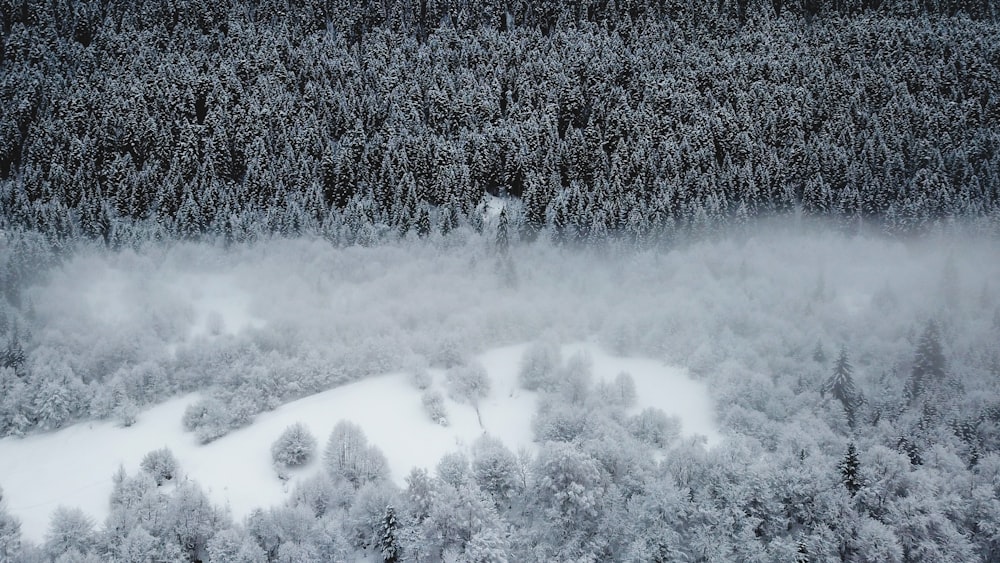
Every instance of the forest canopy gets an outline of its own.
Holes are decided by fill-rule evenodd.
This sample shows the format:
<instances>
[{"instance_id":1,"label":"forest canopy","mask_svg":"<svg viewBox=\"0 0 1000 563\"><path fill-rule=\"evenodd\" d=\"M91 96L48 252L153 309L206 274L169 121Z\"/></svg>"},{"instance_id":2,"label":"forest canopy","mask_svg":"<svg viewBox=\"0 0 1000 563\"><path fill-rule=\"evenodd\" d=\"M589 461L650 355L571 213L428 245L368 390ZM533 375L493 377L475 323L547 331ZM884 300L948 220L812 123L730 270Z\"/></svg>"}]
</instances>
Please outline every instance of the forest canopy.
<instances>
[{"instance_id":1,"label":"forest canopy","mask_svg":"<svg viewBox=\"0 0 1000 563\"><path fill-rule=\"evenodd\" d=\"M531 234L547 226L563 240L599 240L617 236L648 245L776 214L799 213L833 218L846 229L912 235L964 218L996 232L1000 206L1000 47L996 4L985 0L930 2L846 0L559 2L160 2L3 0L0 52L0 229L36 231L55 243L86 236L117 247L148 239L219 237L240 241L272 233L319 235L339 244L368 244L410 232L421 236L477 222L485 193L520 201L511 223Z\"/></svg>"}]
</instances>

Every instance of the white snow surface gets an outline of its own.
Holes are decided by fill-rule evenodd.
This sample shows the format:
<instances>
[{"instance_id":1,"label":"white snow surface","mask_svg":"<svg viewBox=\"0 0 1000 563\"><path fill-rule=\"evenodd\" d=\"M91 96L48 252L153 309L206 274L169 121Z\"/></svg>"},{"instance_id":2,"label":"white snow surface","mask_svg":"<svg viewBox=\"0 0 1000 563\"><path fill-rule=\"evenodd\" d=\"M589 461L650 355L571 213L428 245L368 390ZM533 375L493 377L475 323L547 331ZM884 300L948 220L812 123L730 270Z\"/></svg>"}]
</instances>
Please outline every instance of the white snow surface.
<instances>
[{"instance_id":1,"label":"white snow surface","mask_svg":"<svg viewBox=\"0 0 1000 563\"><path fill-rule=\"evenodd\" d=\"M21 520L24 538L37 542L43 541L52 511L60 505L80 507L101 525L108 513L113 474L120 465L133 475L146 452L168 446L178 460L184 477L197 481L216 504L227 507L238 521L256 508L281 504L296 482L321 470L322 450L335 423L345 419L362 426L369 440L386 454L393 480L401 485L413 466L433 470L445 452L468 449L483 432L497 437L513 450L523 447L534 450L531 427L537 396L517 386L517 370L525 345L496 348L476 358L487 368L492 384L490 395L481 401L482 429L472 407L449 399L445 390L443 370L430 370L434 387L444 394L450 425L445 428L431 421L422 408L420 394L406 373L394 373L371 377L292 402L258 416L252 424L206 445L199 445L195 436L182 430L181 419L185 408L198 399L197 393L176 398L143 411L135 425L126 429L111 421L84 422L53 432L0 439L0 480L8 510ZM633 413L647 407L658 407L682 420L684 435L703 435L710 444L719 439L706 386L689 378L684 370L649 359L612 357L590 342L563 346L563 358L580 350L590 354L596 379L610 380L623 370L633 375L638 397ZM270 446L286 427L300 421L318 438L319 450L310 463L293 472L288 484L279 480L270 460Z\"/></svg>"}]
</instances>

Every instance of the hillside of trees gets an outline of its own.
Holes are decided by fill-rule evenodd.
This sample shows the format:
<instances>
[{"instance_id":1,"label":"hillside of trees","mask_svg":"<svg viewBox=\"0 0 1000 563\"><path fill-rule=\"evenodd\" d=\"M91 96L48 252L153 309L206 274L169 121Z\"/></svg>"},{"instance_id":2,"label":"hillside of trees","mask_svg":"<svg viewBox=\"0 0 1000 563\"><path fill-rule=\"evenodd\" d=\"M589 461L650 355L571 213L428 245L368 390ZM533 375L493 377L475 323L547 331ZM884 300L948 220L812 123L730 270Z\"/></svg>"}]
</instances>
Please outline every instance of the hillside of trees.
<instances>
[{"instance_id":1,"label":"hillside of trees","mask_svg":"<svg viewBox=\"0 0 1000 563\"><path fill-rule=\"evenodd\" d=\"M288 502L237 520L212 504L195 482L165 477L184 474L163 452L114 476L110 518L97 523L64 500L43 543L20 540L15 511L0 504L0 551L18 561L241 561L250 562L389 561L754 561L945 562L995 561L1000 554L1000 406L996 383L999 376L1000 299L996 242L943 238L939 246L827 234L751 233L746 239L700 243L666 252L619 253L545 243L512 244L507 252L518 273L515 287L496 260L496 247L468 231L466 244L442 236L363 248L337 248L326 240L277 240L230 247L200 243L146 245L137 252L94 248L78 253L24 293L24 310L4 308L4 325L18 333L19 348L6 353L14 367L0 368L0 432L11 435L53 431L83 419L111 419L128 426L149 404L198 389L207 399L191 406L182 421L197 441L213 440L282 402L374 373L407 368L417 356L433 366L455 366L477 351L512 342L536 341L525 355L522 385L542 393L532 424L538 454L519 453L489 438L410 475L388 475L377 451L354 427L316 438L325 469L291 494ZM552 343L591 337L613 353L654 358L685 367L708 387L723 440L713 446L680 437L663 412L626 413L630 397L596 378L584 360L552 353ZM189 314L152 282L207 267L240 274L262 305L263 327L185 338ZM95 281L117 276L109 297L123 305L109 316L90 301ZM262 442L261 459L276 455Z\"/></svg>"},{"instance_id":2,"label":"hillside of trees","mask_svg":"<svg viewBox=\"0 0 1000 563\"><path fill-rule=\"evenodd\" d=\"M995 233L1000 215L1000 30L996 4L987 0L907 1L845 0L553 2L238 2L144 2L4 0L0 5L0 230L37 232L56 244L85 236L117 247L148 239L219 237L242 242L266 235L318 234L338 244L370 243L410 232L424 235L475 220L484 194L511 196L523 203L512 222L531 234L546 226L564 240L620 237L646 245L781 213L831 216L846 229L904 234L921 233L964 217Z\"/></svg>"}]
</instances>

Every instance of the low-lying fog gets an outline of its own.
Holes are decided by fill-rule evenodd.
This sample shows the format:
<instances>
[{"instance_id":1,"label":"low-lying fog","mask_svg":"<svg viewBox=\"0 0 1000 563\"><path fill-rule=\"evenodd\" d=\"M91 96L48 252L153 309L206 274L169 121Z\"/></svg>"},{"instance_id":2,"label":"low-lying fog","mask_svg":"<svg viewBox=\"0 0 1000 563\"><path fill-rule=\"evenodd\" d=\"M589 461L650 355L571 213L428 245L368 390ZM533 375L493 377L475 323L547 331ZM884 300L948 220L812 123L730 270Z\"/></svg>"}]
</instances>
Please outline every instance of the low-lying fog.
<instances>
[{"instance_id":1,"label":"low-lying fog","mask_svg":"<svg viewBox=\"0 0 1000 563\"><path fill-rule=\"evenodd\" d=\"M17 482L18 491L7 490L12 512L29 516L25 534L40 540L52 503L73 504L87 487L99 486L98 505L111 485L90 474L55 500L53 466L70 472L74 459L60 459L52 440L100 440L111 458L102 475L121 463L132 473L144 452L170 444L193 479L205 481L212 499L244 515L252 508L237 482L268 491L259 503L278 503L287 491L267 465L268 444L287 423L303 419L323 444L332 424L353 414L375 444L387 450L393 480L402 486L406 468L419 463L433 470L433 460L451 448L467 451L476 435L498 435L512 451L562 437L561 400L588 419L618 371L634 372L639 407L612 417L627 428L640 407L658 407L680 425L680 431L648 444L662 460L684 435L702 434L710 449L736 436L753 456L794 445L837 455L843 444L844 412L819 393L839 349L849 350L857 389L872 401L900 401L918 334L930 318L940 323L952 371L963 374L964 394L970 404L985 402L995 393L985 377L989 344L1000 324L1000 254L994 241L943 238L917 243L788 232L688 245L671 251L625 252L571 249L544 243L512 246L506 258L488 243L405 242L373 248L336 248L320 240L278 240L227 249L207 244L174 244L120 252L81 250L24 294L34 329L28 361L33 382L50 379L75 392L60 417L43 413L23 438L1 439L0 485ZM451 393L442 405L451 411L451 429L444 433L429 417L417 424L404 413L419 412L420 392L408 379L413 373L428 372L432 387L450 369L479 361L498 351L518 351L502 362L483 361L494 385L474 411ZM558 382L539 388L563 398L541 401L518 385L529 343L589 348L583 398L567 399ZM182 410L200 397L213 400L223 425L180 434ZM265 480L235 479L229 492L226 474L212 459L260 461L250 472ZM347 400L348 385L368 378L376 391ZM29 436L95 417L109 419L42 436ZM413 457L422 427L433 446ZM34 497L24 468L39 469ZM188 398L151 411L142 412L179 394ZM165 440L136 445L134 437L159 435ZM559 364L574 363L565 347ZM394 423L408 426L392 440Z\"/></svg>"}]
</instances>

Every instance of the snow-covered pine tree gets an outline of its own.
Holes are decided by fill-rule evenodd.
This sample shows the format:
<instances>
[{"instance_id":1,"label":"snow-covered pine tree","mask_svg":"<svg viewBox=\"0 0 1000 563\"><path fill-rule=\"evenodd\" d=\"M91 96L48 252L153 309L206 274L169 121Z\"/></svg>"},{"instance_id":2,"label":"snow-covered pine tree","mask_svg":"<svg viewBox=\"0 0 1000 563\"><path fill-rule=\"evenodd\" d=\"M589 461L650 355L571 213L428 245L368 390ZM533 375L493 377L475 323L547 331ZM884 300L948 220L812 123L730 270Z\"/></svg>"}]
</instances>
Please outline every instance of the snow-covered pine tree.
<instances>
[{"instance_id":1,"label":"snow-covered pine tree","mask_svg":"<svg viewBox=\"0 0 1000 563\"><path fill-rule=\"evenodd\" d=\"M387 506L381 523L378 540L376 546L379 551L383 561L386 563L395 563L400 560L401 550L398 539L399 529L399 525L396 518L395 509L390 505Z\"/></svg>"},{"instance_id":2,"label":"snow-covered pine tree","mask_svg":"<svg viewBox=\"0 0 1000 563\"><path fill-rule=\"evenodd\" d=\"M917 344L913 366L906 390L907 398L912 402L923 394L931 378L939 381L945 377L945 360L942 349L939 327L936 321L931 318L927 324Z\"/></svg>"},{"instance_id":3,"label":"snow-covered pine tree","mask_svg":"<svg viewBox=\"0 0 1000 563\"><path fill-rule=\"evenodd\" d=\"M845 456L838 466L841 476L841 481L853 497L861 488L863 484L859 471L860 463L855 443L850 441Z\"/></svg>"},{"instance_id":4,"label":"snow-covered pine tree","mask_svg":"<svg viewBox=\"0 0 1000 563\"><path fill-rule=\"evenodd\" d=\"M495 244L497 253L501 255L506 255L509 248L509 221L507 213L506 204L499 213L496 231Z\"/></svg>"},{"instance_id":5,"label":"snow-covered pine tree","mask_svg":"<svg viewBox=\"0 0 1000 563\"><path fill-rule=\"evenodd\" d=\"M853 368L850 363L846 347L842 347L835 364L832 376L825 382L821 391L821 395L829 394L841 403L847 415L849 424L853 427L857 408L862 403L862 398L853 381Z\"/></svg>"},{"instance_id":6,"label":"snow-covered pine tree","mask_svg":"<svg viewBox=\"0 0 1000 563\"><path fill-rule=\"evenodd\" d=\"M821 364L825 364L827 358L821 341L817 341L817 342L812 354L812 359L816 362Z\"/></svg>"}]
</instances>

